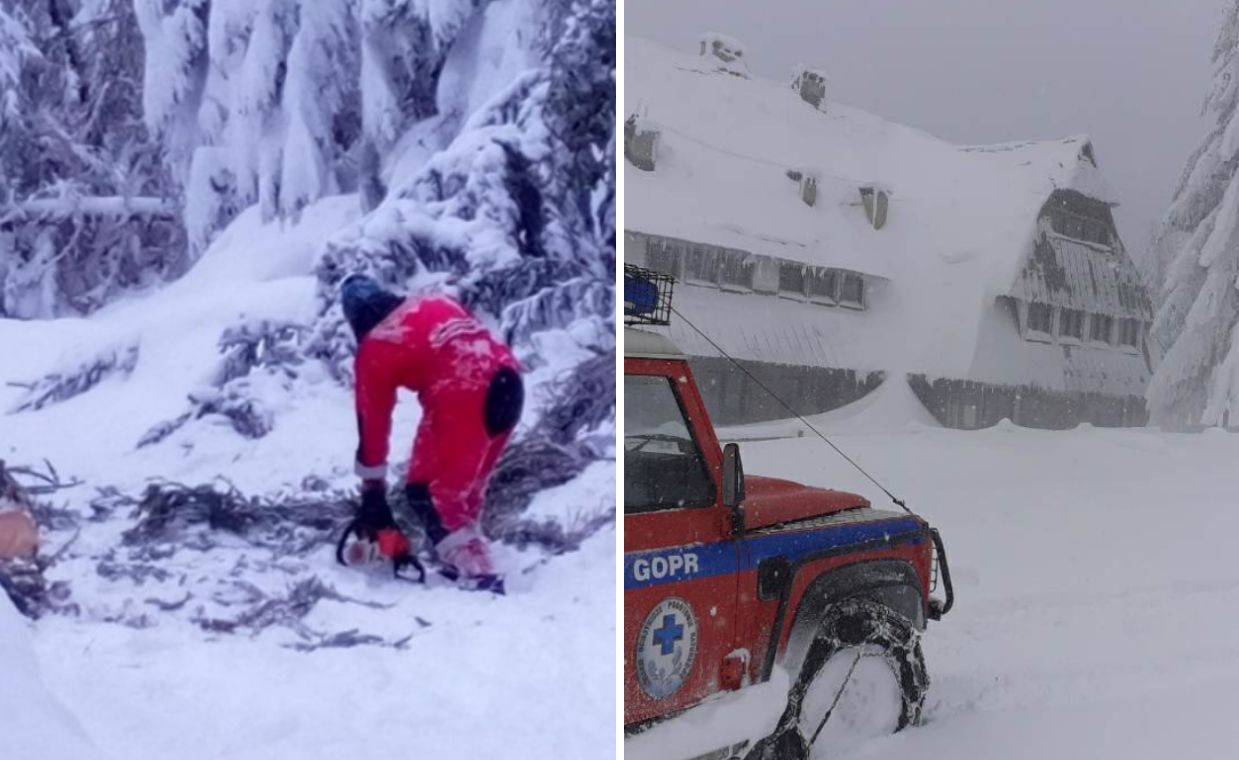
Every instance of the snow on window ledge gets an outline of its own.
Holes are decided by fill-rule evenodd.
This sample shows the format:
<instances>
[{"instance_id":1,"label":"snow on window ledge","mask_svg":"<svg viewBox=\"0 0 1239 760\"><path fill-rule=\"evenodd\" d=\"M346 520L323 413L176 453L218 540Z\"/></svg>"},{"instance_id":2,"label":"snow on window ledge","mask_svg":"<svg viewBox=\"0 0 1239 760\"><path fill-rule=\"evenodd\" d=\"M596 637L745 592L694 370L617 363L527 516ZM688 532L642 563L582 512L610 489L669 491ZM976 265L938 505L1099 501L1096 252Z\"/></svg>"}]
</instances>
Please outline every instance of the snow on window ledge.
<instances>
[{"instance_id":1,"label":"snow on window ledge","mask_svg":"<svg viewBox=\"0 0 1239 760\"><path fill-rule=\"evenodd\" d=\"M1052 344L1055 342L1054 336L1050 333L1029 328L1024 331L1024 338L1029 341Z\"/></svg>"},{"instance_id":2,"label":"snow on window ledge","mask_svg":"<svg viewBox=\"0 0 1239 760\"><path fill-rule=\"evenodd\" d=\"M1049 237L1082 245L1102 253L1114 254L1114 246L1074 237L1050 229L1045 231Z\"/></svg>"}]
</instances>

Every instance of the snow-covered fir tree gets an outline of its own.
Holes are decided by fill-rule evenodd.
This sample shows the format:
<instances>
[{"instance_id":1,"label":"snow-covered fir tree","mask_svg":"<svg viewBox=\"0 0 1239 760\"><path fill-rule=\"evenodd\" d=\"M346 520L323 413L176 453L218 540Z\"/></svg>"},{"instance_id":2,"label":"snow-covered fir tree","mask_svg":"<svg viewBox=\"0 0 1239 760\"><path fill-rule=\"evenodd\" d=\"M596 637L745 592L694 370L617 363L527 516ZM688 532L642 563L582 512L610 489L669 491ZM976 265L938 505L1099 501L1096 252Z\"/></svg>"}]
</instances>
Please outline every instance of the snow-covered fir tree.
<instances>
[{"instance_id":1,"label":"snow-covered fir tree","mask_svg":"<svg viewBox=\"0 0 1239 760\"><path fill-rule=\"evenodd\" d=\"M185 195L185 221L192 249L199 254L220 230L244 208L260 202L264 219L295 215L305 204L325 195L353 189L355 170L350 153L360 134L359 73L360 42L355 2L280 0L229 2L134 0L146 45L144 111L148 125L165 147L171 168Z\"/></svg>"},{"instance_id":2,"label":"snow-covered fir tree","mask_svg":"<svg viewBox=\"0 0 1239 760\"><path fill-rule=\"evenodd\" d=\"M296 220L305 208L327 195L354 193L365 217L327 242L318 268L321 317L298 337L301 357L323 360L337 378L348 382L354 341L339 312L335 285L350 271L368 271L399 292L432 286L454 294L492 324L533 367L539 365L538 333L566 329L575 343L597 359L578 368L590 377L575 387L596 389L596 374L614 353L615 181L615 5L609 0L446 0L271 0L225 2L134 0L147 51L143 99L146 124L164 148L169 168L184 194L184 218L193 256L201 253L238 213L256 204L264 221ZM267 430L247 422L263 415L244 390L250 380L244 367L219 383L246 430ZM613 413L613 388L582 395L575 416L588 421ZM173 424L148 439L155 442L175 428Z\"/></svg>"},{"instance_id":3,"label":"snow-covered fir tree","mask_svg":"<svg viewBox=\"0 0 1239 760\"><path fill-rule=\"evenodd\" d=\"M1149 273L1157 289L1159 306L1151 333L1154 349L1162 354L1147 393L1153 422L1172 425L1190 423L1217 424L1239 418L1239 244L1239 8L1239 2L1230 3L1213 52L1214 82L1203 106L1214 126L1191 157L1153 244Z\"/></svg>"},{"instance_id":4,"label":"snow-covered fir tree","mask_svg":"<svg viewBox=\"0 0 1239 760\"><path fill-rule=\"evenodd\" d=\"M237 324L219 337L225 366L191 395L186 411L152 428L139 445L155 445L194 419L223 415L244 436L263 437L273 417L253 388L269 376L290 377L289 364L321 360L335 378L348 383L354 342L341 317L335 285L350 271L368 271L399 292L432 287L458 296L509 342L531 369L551 364L569 371L553 402L531 410L530 420L545 416L558 443L575 445L578 431L605 426L614 413L615 136L615 5L609 0L55 0L33 3L0 0L5 129L0 137L0 316L35 318L90 311L124 289L185 270L239 214L252 207L263 222L283 226L329 195L354 196L361 219L325 239L317 268L320 310L312 324ZM82 357L31 385L31 409L86 392L107 374L132 372L141 360L133 338ZM250 335L279 351L263 351L264 361L234 361L229 334ZM542 333L553 332L570 340L576 367L544 354Z\"/></svg>"},{"instance_id":5,"label":"snow-covered fir tree","mask_svg":"<svg viewBox=\"0 0 1239 760\"><path fill-rule=\"evenodd\" d=\"M140 113L141 40L130 0L47 0L43 2L0 1L0 316L31 318L90 312L124 289L181 271L185 264L181 227L158 146L148 139Z\"/></svg>"}]
</instances>

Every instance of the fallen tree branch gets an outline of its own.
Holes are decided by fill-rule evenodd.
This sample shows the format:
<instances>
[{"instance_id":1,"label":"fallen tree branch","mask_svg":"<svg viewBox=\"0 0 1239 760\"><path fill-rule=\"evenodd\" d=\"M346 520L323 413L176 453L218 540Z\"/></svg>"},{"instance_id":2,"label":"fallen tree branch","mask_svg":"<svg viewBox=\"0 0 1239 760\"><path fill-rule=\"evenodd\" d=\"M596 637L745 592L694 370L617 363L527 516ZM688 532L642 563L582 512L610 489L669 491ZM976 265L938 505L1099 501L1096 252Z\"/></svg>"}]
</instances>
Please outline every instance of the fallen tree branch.
<instances>
[{"instance_id":1,"label":"fallen tree branch","mask_svg":"<svg viewBox=\"0 0 1239 760\"><path fill-rule=\"evenodd\" d=\"M157 197L94 196L66 196L59 198L49 198L29 199L15 203L6 216L18 215L46 220L57 220L81 216L99 216L122 217L146 216L174 220L179 216L176 203Z\"/></svg>"},{"instance_id":2,"label":"fallen tree branch","mask_svg":"<svg viewBox=\"0 0 1239 760\"><path fill-rule=\"evenodd\" d=\"M11 475L22 475L42 481L43 485L18 484L27 495L44 495L58 491L83 485L83 481L75 477L67 482L62 481L59 474L49 460L45 458L43 462L47 469L46 473L40 472L29 466L8 467L7 472ZM4 472L4 462L0 459L0 472Z\"/></svg>"}]
</instances>

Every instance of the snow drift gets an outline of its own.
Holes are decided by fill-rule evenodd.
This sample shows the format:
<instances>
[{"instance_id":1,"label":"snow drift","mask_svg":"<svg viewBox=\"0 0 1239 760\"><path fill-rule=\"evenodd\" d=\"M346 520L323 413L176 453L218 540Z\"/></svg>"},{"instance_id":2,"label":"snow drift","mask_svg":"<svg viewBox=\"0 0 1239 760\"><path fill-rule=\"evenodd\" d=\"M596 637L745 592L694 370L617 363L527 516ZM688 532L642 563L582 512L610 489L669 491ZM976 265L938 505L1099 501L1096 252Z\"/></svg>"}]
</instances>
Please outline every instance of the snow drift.
<instances>
[{"instance_id":1,"label":"snow drift","mask_svg":"<svg viewBox=\"0 0 1239 760\"><path fill-rule=\"evenodd\" d=\"M0 757L22 760L26 758L44 760L94 760L103 757L92 744L77 721L48 690L42 679L37 665L28 621L21 616L5 594L0 592L0 671L4 685L0 690Z\"/></svg>"}]
</instances>

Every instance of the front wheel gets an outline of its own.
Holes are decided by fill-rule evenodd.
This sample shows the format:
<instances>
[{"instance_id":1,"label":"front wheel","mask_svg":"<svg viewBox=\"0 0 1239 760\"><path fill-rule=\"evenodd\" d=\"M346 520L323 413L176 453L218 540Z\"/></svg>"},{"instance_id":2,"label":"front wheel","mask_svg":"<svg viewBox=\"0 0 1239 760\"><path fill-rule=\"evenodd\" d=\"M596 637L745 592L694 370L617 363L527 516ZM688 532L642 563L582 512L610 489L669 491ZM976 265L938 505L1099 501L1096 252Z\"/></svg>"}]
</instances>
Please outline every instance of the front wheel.
<instances>
[{"instance_id":1,"label":"front wheel","mask_svg":"<svg viewBox=\"0 0 1239 760\"><path fill-rule=\"evenodd\" d=\"M806 760L814 747L841 750L873 737L898 731L919 722L928 682L918 631L909 620L882 603L856 597L830 607L806 654L798 676L789 693L788 704L775 732L756 745L746 760Z\"/></svg>"}]
</instances>

